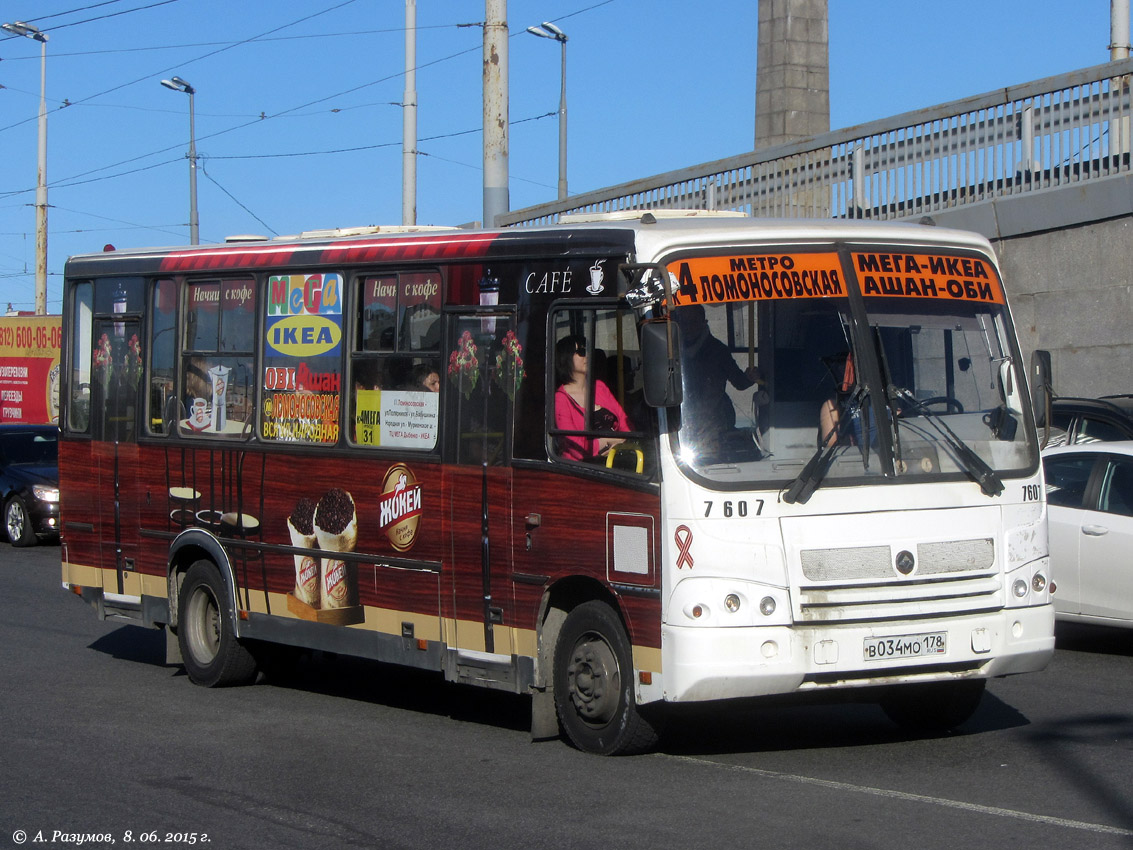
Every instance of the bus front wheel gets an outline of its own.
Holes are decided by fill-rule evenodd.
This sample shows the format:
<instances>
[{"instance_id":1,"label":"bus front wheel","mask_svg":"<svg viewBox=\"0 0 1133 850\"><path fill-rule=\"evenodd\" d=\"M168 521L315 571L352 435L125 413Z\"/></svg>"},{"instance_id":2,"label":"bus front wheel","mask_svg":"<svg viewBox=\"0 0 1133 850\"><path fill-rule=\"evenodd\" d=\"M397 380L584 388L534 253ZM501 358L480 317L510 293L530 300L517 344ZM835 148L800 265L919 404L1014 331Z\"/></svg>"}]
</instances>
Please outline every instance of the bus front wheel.
<instances>
[{"instance_id":1,"label":"bus front wheel","mask_svg":"<svg viewBox=\"0 0 1133 850\"><path fill-rule=\"evenodd\" d=\"M256 663L250 652L238 640L234 632L232 612L225 586L216 567L209 561L202 560L193 564L187 572L179 594L178 640L184 665L190 680L199 685L211 687L251 683L256 673Z\"/></svg>"},{"instance_id":2,"label":"bus front wheel","mask_svg":"<svg viewBox=\"0 0 1133 850\"><path fill-rule=\"evenodd\" d=\"M639 711L634 698L633 671L629 641L618 617L607 604L590 600L569 613L561 629L555 651L554 666L554 690L556 710L563 733L573 745L586 752L605 755L642 753L651 748L657 739L655 728Z\"/></svg>"},{"instance_id":3,"label":"bus front wheel","mask_svg":"<svg viewBox=\"0 0 1133 850\"><path fill-rule=\"evenodd\" d=\"M901 728L916 732L938 733L951 730L967 721L977 710L986 686L986 679L908 685L895 688L883 697L880 704L886 715Z\"/></svg>"}]
</instances>

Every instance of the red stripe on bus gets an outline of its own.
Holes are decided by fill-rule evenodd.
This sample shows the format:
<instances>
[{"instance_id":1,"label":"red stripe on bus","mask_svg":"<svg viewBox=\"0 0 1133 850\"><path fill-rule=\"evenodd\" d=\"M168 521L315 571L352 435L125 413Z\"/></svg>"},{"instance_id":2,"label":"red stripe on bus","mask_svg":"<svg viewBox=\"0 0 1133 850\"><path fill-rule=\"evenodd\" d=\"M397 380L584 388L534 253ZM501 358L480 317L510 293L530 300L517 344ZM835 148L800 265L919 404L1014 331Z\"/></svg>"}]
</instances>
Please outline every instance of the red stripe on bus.
<instances>
[{"instance_id":1,"label":"red stripe on bus","mask_svg":"<svg viewBox=\"0 0 1133 850\"><path fill-rule=\"evenodd\" d=\"M378 242L323 244L306 246L293 244L249 247L221 247L211 251L189 251L169 254L161 260L160 270L166 273L240 268L244 267L257 268L295 264L350 263L383 261L390 262L484 256L498 234L450 234L450 235L404 240L385 240Z\"/></svg>"}]
</instances>

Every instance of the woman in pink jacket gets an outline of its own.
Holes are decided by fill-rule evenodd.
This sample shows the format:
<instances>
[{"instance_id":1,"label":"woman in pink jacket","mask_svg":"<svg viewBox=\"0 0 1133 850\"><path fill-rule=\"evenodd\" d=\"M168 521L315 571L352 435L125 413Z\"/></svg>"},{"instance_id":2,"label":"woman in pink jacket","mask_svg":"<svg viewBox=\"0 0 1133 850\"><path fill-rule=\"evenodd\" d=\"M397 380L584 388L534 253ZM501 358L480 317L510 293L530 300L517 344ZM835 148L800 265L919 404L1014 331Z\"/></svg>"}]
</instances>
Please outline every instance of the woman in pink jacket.
<instances>
[{"instance_id":1,"label":"woman in pink jacket","mask_svg":"<svg viewBox=\"0 0 1133 850\"><path fill-rule=\"evenodd\" d=\"M556 380L560 384L555 394L555 423L557 428L572 431L587 430L615 432L631 431L632 427L623 409L605 383L600 380L594 380L592 411L589 424L584 410L588 369L586 341L581 335L567 335L556 344L555 355ZM588 437L576 436L562 436L561 456L566 459L579 460L604 455L613 446L624 442L623 438L612 436Z\"/></svg>"}]
</instances>

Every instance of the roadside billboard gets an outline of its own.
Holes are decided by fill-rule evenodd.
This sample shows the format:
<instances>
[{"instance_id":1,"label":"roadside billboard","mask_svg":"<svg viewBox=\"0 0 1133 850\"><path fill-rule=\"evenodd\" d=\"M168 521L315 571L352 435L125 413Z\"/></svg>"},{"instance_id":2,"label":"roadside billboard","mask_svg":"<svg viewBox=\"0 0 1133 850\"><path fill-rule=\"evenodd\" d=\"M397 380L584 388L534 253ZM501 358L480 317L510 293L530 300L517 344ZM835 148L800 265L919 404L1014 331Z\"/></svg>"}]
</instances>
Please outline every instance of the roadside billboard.
<instances>
[{"instance_id":1,"label":"roadside billboard","mask_svg":"<svg viewBox=\"0 0 1133 850\"><path fill-rule=\"evenodd\" d=\"M61 316L0 316L0 422L12 423L59 424L59 384L61 329Z\"/></svg>"}]
</instances>

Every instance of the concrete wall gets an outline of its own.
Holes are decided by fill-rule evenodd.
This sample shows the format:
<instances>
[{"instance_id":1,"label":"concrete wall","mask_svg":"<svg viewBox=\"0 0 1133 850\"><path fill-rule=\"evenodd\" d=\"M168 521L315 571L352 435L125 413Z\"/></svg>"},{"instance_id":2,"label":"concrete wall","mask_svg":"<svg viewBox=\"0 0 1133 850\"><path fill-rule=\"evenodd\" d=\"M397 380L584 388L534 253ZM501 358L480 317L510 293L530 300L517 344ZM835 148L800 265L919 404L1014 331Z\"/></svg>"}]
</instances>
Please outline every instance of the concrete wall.
<instances>
[{"instance_id":1,"label":"concrete wall","mask_svg":"<svg viewBox=\"0 0 1133 850\"><path fill-rule=\"evenodd\" d=\"M1051 350L1055 393L1062 395L1093 396L1133 392L1133 215L1114 219L995 241L1025 357L1036 347Z\"/></svg>"},{"instance_id":2,"label":"concrete wall","mask_svg":"<svg viewBox=\"0 0 1133 850\"><path fill-rule=\"evenodd\" d=\"M1028 358L1036 347L1051 351L1055 394L1086 397L1133 392L1133 181L1123 176L1086 185L1076 184L1037 193L1010 197L934 216L939 225L978 231L991 240L1000 261L1024 356Z\"/></svg>"}]
</instances>

